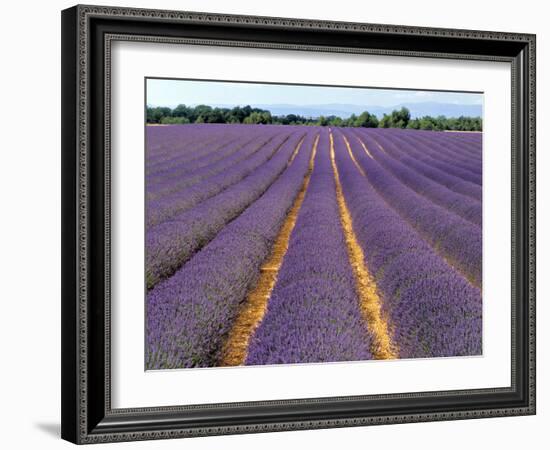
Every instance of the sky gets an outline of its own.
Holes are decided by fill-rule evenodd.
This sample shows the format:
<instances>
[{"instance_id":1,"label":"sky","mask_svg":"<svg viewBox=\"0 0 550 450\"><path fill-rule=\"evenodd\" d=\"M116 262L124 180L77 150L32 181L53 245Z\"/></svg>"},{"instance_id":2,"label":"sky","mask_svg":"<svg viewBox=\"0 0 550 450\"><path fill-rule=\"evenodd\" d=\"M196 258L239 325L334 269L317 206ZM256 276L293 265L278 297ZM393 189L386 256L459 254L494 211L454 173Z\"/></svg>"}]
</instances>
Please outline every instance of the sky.
<instances>
[{"instance_id":1,"label":"sky","mask_svg":"<svg viewBox=\"0 0 550 450\"><path fill-rule=\"evenodd\" d=\"M147 104L151 106L166 106L173 107L179 104L185 104L191 106L199 104L232 106L289 104L305 106L309 105L342 104L385 107L411 103L430 102L469 105L482 105L483 94L477 93L467 93L415 90L402 90L367 88L329 87L229 82L155 79L147 79Z\"/></svg>"}]
</instances>

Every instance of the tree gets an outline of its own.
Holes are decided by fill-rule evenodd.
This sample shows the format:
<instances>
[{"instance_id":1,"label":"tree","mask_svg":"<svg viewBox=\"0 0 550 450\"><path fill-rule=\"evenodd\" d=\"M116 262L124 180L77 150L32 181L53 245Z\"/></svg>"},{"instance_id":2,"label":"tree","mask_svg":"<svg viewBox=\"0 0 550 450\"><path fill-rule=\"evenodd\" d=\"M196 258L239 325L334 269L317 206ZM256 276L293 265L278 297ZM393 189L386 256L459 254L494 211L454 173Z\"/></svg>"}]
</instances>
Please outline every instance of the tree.
<instances>
[{"instance_id":1,"label":"tree","mask_svg":"<svg viewBox=\"0 0 550 450\"><path fill-rule=\"evenodd\" d=\"M205 123L225 123L224 116L223 118L223 113L219 108L215 108L205 112L201 114L203 116Z\"/></svg>"},{"instance_id":2,"label":"tree","mask_svg":"<svg viewBox=\"0 0 550 450\"><path fill-rule=\"evenodd\" d=\"M171 109L167 107L157 107L153 108L147 108L147 121L151 123L161 123L162 118L167 116L171 116Z\"/></svg>"},{"instance_id":3,"label":"tree","mask_svg":"<svg viewBox=\"0 0 550 450\"><path fill-rule=\"evenodd\" d=\"M294 114L289 114L287 115L286 116L286 122L289 124L295 124L299 122L299 116L298 116Z\"/></svg>"},{"instance_id":4,"label":"tree","mask_svg":"<svg viewBox=\"0 0 550 450\"><path fill-rule=\"evenodd\" d=\"M198 105L193 108L193 112L192 117L190 117L191 122L197 122L198 118L202 117L202 122L198 122L201 123L205 123L208 116L212 110L212 107L211 107L207 105Z\"/></svg>"},{"instance_id":5,"label":"tree","mask_svg":"<svg viewBox=\"0 0 550 450\"><path fill-rule=\"evenodd\" d=\"M164 117L160 120L162 124L177 124L179 125L184 124L188 124L190 123L188 118L186 117Z\"/></svg>"},{"instance_id":6,"label":"tree","mask_svg":"<svg viewBox=\"0 0 550 450\"><path fill-rule=\"evenodd\" d=\"M173 109L166 107L146 107L146 113L147 123L177 124L198 123L228 123L302 125L333 126L338 127L373 127L388 128L392 127L413 129L432 130L482 131L482 118L462 116L455 118L448 118L444 116L424 116L420 118L411 119L409 110L405 107L385 115L379 120L374 114L364 111L358 116L354 114L344 119L335 115L323 116L316 118L306 117L295 114L272 116L270 111L257 108L252 108L249 104L243 107L237 106L230 109L226 108L216 108L206 105L198 105L193 107L180 104Z\"/></svg>"},{"instance_id":7,"label":"tree","mask_svg":"<svg viewBox=\"0 0 550 450\"><path fill-rule=\"evenodd\" d=\"M390 115L384 114L382 118L379 122L379 127L382 128L388 128L392 127L393 121L392 123L392 118Z\"/></svg>"},{"instance_id":8,"label":"tree","mask_svg":"<svg viewBox=\"0 0 550 450\"><path fill-rule=\"evenodd\" d=\"M344 126L344 121L342 118L335 116L331 116L331 118L329 118L329 124L333 126L339 127Z\"/></svg>"},{"instance_id":9,"label":"tree","mask_svg":"<svg viewBox=\"0 0 550 450\"><path fill-rule=\"evenodd\" d=\"M245 118L243 123L248 124L267 124L271 123L271 114L267 111L263 112L253 111L249 116Z\"/></svg>"},{"instance_id":10,"label":"tree","mask_svg":"<svg viewBox=\"0 0 550 450\"><path fill-rule=\"evenodd\" d=\"M408 124L411 119L410 112L406 107L403 107L399 110L393 110L389 115L385 113L380 121L378 126L382 128L407 128Z\"/></svg>"},{"instance_id":11,"label":"tree","mask_svg":"<svg viewBox=\"0 0 550 450\"><path fill-rule=\"evenodd\" d=\"M317 125L321 126L325 126L329 125L329 121L328 120L325 116L321 115L318 119L317 121Z\"/></svg>"},{"instance_id":12,"label":"tree","mask_svg":"<svg viewBox=\"0 0 550 450\"><path fill-rule=\"evenodd\" d=\"M420 129L420 123L418 119L411 119L408 124L407 127L407 128L412 129Z\"/></svg>"},{"instance_id":13,"label":"tree","mask_svg":"<svg viewBox=\"0 0 550 450\"><path fill-rule=\"evenodd\" d=\"M173 109L171 115L175 117L188 117L190 110L187 106L183 104L179 104L176 108Z\"/></svg>"},{"instance_id":14,"label":"tree","mask_svg":"<svg viewBox=\"0 0 550 450\"><path fill-rule=\"evenodd\" d=\"M359 127L374 128L378 127L379 122L377 117L373 114L368 113L370 112L365 111L359 115L355 121L353 126Z\"/></svg>"},{"instance_id":15,"label":"tree","mask_svg":"<svg viewBox=\"0 0 550 450\"><path fill-rule=\"evenodd\" d=\"M429 116L425 116L420 119L420 129L425 130L433 130L437 129L437 125L434 119L433 118Z\"/></svg>"},{"instance_id":16,"label":"tree","mask_svg":"<svg viewBox=\"0 0 550 450\"><path fill-rule=\"evenodd\" d=\"M406 107L402 107L400 110L396 110L392 111L391 115L391 119L392 127L399 128L406 128L410 119L410 111Z\"/></svg>"}]
</instances>

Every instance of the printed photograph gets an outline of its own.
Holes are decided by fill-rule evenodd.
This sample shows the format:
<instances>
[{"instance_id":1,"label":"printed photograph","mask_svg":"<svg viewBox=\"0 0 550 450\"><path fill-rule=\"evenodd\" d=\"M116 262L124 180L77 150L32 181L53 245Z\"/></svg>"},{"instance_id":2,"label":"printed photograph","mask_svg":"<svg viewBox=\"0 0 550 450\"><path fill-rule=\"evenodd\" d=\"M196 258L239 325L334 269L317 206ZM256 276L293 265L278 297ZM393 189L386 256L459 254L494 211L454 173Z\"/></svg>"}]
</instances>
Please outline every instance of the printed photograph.
<instances>
[{"instance_id":1,"label":"printed photograph","mask_svg":"<svg viewBox=\"0 0 550 450\"><path fill-rule=\"evenodd\" d=\"M145 79L145 370L346 362L422 358L469 357L482 355L482 228L483 92L469 92L149 78Z\"/></svg>"}]
</instances>

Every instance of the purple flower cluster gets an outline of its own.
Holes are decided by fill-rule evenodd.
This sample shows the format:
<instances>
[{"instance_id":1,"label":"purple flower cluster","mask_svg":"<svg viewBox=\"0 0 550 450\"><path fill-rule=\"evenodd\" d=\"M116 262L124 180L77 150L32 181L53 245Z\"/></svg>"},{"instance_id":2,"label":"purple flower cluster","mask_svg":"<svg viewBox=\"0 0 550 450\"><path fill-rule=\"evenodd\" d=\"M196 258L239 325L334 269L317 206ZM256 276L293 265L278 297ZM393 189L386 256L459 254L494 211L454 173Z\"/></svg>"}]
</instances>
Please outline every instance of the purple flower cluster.
<instances>
[{"instance_id":1,"label":"purple flower cluster","mask_svg":"<svg viewBox=\"0 0 550 450\"><path fill-rule=\"evenodd\" d=\"M460 194L448 189L443 186L411 169L406 165L388 155L384 152L376 145L368 147L370 152L374 158L403 183L420 195L424 197L471 222L481 226L482 220L482 211L481 202ZM384 149L395 145L382 138L376 140L381 144ZM362 137L362 132L357 134Z\"/></svg>"},{"instance_id":2,"label":"purple flower cluster","mask_svg":"<svg viewBox=\"0 0 550 450\"><path fill-rule=\"evenodd\" d=\"M182 367L208 367L216 364L223 339L230 327L248 290L258 277L260 266L268 255L285 217L302 185L308 166L314 140L317 130L312 127L305 138L296 157L289 166L261 197L244 211L238 218L231 222L208 244L170 278L156 285L147 295L147 332L146 363L147 369L156 369Z\"/></svg>"},{"instance_id":3,"label":"purple flower cluster","mask_svg":"<svg viewBox=\"0 0 550 450\"><path fill-rule=\"evenodd\" d=\"M336 161L339 169L344 193L353 221L354 230L364 251L366 265L374 276L384 302L383 309L388 318L393 341L397 345L400 357L405 358L468 355L481 354L482 308L480 289L473 287L466 279L443 260L426 242L375 190L354 164L340 135L335 133Z\"/></svg>"},{"instance_id":4,"label":"purple flower cluster","mask_svg":"<svg viewBox=\"0 0 550 450\"><path fill-rule=\"evenodd\" d=\"M209 198L214 196L230 186L240 181L270 159L288 138L290 133L281 133L274 137L260 139L251 141L239 152L224 160L219 164L214 164L213 171L197 171L197 175L201 181L180 190L175 187L176 191L165 195L153 200L148 201L147 208L147 225L148 229L173 217L193 207ZM173 186L178 186L178 182L167 181Z\"/></svg>"},{"instance_id":5,"label":"purple flower cluster","mask_svg":"<svg viewBox=\"0 0 550 450\"><path fill-rule=\"evenodd\" d=\"M465 133L460 133L436 132L432 134L428 134L424 131L420 133L411 133L408 137L414 138L431 145L439 151L443 149L448 155L461 156L463 161L470 163L470 169L479 173L481 172L482 146L481 133L468 134L476 140L472 141Z\"/></svg>"},{"instance_id":6,"label":"purple flower cluster","mask_svg":"<svg viewBox=\"0 0 550 450\"><path fill-rule=\"evenodd\" d=\"M428 137L424 132L419 133L415 130L411 133L403 133L403 130L396 129L392 134L404 142L411 143L421 147L432 156L449 162L478 175L482 175L481 153L477 154L466 151L466 146L458 144L453 139L442 135L447 133L436 132Z\"/></svg>"},{"instance_id":7,"label":"purple flower cluster","mask_svg":"<svg viewBox=\"0 0 550 450\"><path fill-rule=\"evenodd\" d=\"M151 369L218 366L222 350L245 300L257 282L262 265L268 259L279 232L305 180L316 136L320 134L313 172L261 323L250 337L245 365L347 361L373 359L370 330L363 316L340 215L336 185L330 156L329 129L321 127L201 124L193 125L147 127L147 188L146 275L147 286L146 319L146 368ZM400 358L481 355L482 331L481 266L482 248L481 217L481 134L443 133L417 130L333 128L336 163L345 201L353 221L353 230L364 255L364 264L375 282L390 337ZM349 153L343 137L347 137L353 157ZM359 140L367 144L369 157ZM300 151L294 153L301 139Z\"/></svg>"},{"instance_id":8,"label":"purple flower cluster","mask_svg":"<svg viewBox=\"0 0 550 450\"><path fill-rule=\"evenodd\" d=\"M258 137L246 137L249 139L234 139L226 141L222 144L213 145L212 151L200 157L189 161L185 159L174 162L171 166L147 175L147 197L153 199L158 197L165 193L176 191L178 188L183 187L182 182L186 184L200 178L197 178L197 173L205 170L212 170L213 166L222 162L251 142Z\"/></svg>"},{"instance_id":9,"label":"purple flower cluster","mask_svg":"<svg viewBox=\"0 0 550 450\"><path fill-rule=\"evenodd\" d=\"M480 227L450 212L446 209L429 201L406 186L374 159L369 157L354 137L352 133L348 128L344 132L347 137L356 159L366 172L366 176L376 190L392 208L399 212L401 216L407 219L422 236L454 265L477 285L481 286L482 276L481 254L482 250L482 233ZM368 148L375 147L375 143L371 138L369 133L365 132L362 136Z\"/></svg>"},{"instance_id":10,"label":"purple flower cluster","mask_svg":"<svg viewBox=\"0 0 550 450\"><path fill-rule=\"evenodd\" d=\"M390 132L377 137L377 140L388 154L410 168L455 192L468 196L478 201L482 201L482 190L481 186L475 183L467 181L450 173L445 172L440 169L429 165L416 158L409 156L414 149L408 144L396 145L394 140L389 137Z\"/></svg>"},{"instance_id":11,"label":"purple flower cluster","mask_svg":"<svg viewBox=\"0 0 550 450\"><path fill-rule=\"evenodd\" d=\"M301 138L305 135L305 131L297 131L269 153L272 157L239 182L216 195L200 203L195 207L173 217L169 220L150 228L146 234L146 284L149 289L161 280L171 275L195 253L215 236L227 223L235 218L246 208L263 194L285 168Z\"/></svg>"},{"instance_id":12,"label":"purple flower cluster","mask_svg":"<svg viewBox=\"0 0 550 450\"><path fill-rule=\"evenodd\" d=\"M449 139L453 139L456 143L464 147L465 150L477 155L481 155L482 147L482 133L456 133L452 135L447 135Z\"/></svg>"},{"instance_id":13,"label":"purple flower cluster","mask_svg":"<svg viewBox=\"0 0 550 450\"><path fill-rule=\"evenodd\" d=\"M401 146L409 144L406 150L409 156L423 162L444 172L451 174L464 180L478 185L482 185L482 178L481 173L475 173L471 170L462 167L451 160L443 156L432 150L421 142L407 138L403 138L397 129L390 129L386 130L372 130L370 134L377 139L383 136L388 140L392 140L396 145Z\"/></svg>"},{"instance_id":14,"label":"purple flower cluster","mask_svg":"<svg viewBox=\"0 0 550 450\"><path fill-rule=\"evenodd\" d=\"M172 166L182 161L193 161L215 151L229 141L239 137L238 130L230 126L215 124L203 124L201 125L186 125L146 126L146 133L146 173L151 174Z\"/></svg>"},{"instance_id":15,"label":"purple flower cluster","mask_svg":"<svg viewBox=\"0 0 550 450\"><path fill-rule=\"evenodd\" d=\"M148 198L156 198L167 192L172 192L204 176L204 172L213 173L220 165L223 171L223 161L228 160L226 166L239 159L239 156L232 156L237 153L243 156L243 147L254 142L258 145L268 141L276 135L283 132L279 129L273 129L266 132L253 127L236 136L228 133L221 135L216 135L216 140L203 145L203 150L200 155L190 160L189 156L173 160L165 167L147 173L147 190Z\"/></svg>"},{"instance_id":16,"label":"purple flower cluster","mask_svg":"<svg viewBox=\"0 0 550 450\"><path fill-rule=\"evenodd\" d=\"M365 323L362 319L340 220L333 173L329 156L329 143L327 130L323 129L319 143L313 173L290 240L287 252L279 272L277 281L269 301L266 314L250 341L246 363L250 365L360 360L371 359L369 334Z\"/></svg>"}]
</instances>

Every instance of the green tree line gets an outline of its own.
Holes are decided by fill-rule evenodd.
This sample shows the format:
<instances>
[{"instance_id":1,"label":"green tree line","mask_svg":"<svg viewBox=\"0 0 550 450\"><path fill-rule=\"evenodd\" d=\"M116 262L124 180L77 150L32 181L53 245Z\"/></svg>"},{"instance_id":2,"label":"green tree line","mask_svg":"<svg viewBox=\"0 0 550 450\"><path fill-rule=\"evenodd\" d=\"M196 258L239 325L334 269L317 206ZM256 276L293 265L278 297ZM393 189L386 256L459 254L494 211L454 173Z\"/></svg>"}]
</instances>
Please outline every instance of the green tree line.
<instances>
[{"instance_id":1,"label":"green tree line","mask_svg":"<svg viewBox=\"0 0 550 450\"><path fill-rule=\"evenodd\" d=\"M343 118L333 115L314 118L305 117L297 114L280 115L276 116L269 111L249 106L229 108L221 108L202 105L192 107L181 104L174 108L164 107L147 107L147 124L180 124L205 123L257 124L304 125L378 128L404 128L441 131L445 130L466 131L482 131L482 121L480 117L470 117L462 116L455 118L448 118L442 115L436 117L428 116L412 119L409 110L404 107L385 115L380 119L375 115L365 111L358 115L353 114L347 118Z\"/></svg>"}]
</instances>

